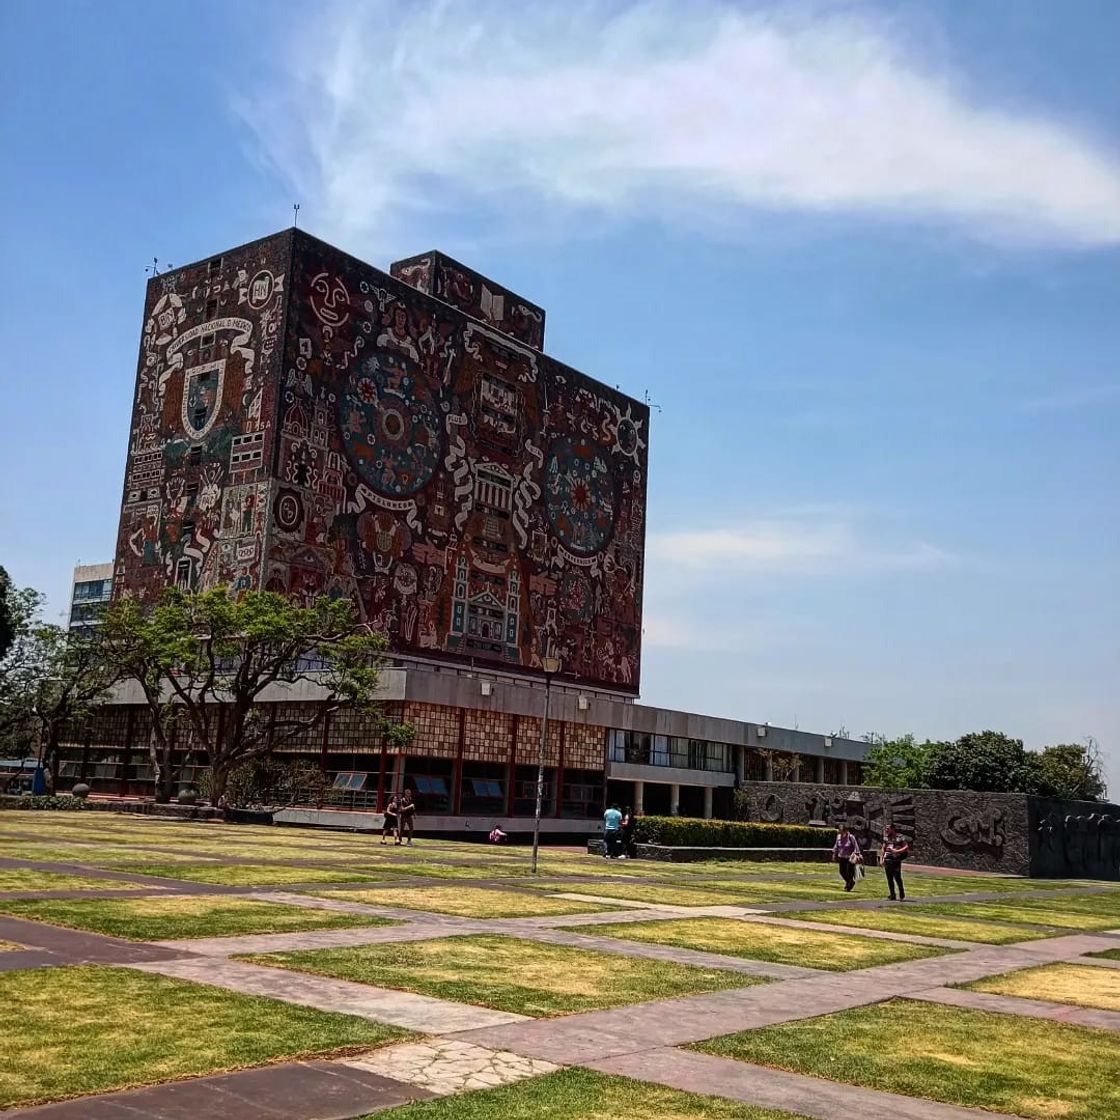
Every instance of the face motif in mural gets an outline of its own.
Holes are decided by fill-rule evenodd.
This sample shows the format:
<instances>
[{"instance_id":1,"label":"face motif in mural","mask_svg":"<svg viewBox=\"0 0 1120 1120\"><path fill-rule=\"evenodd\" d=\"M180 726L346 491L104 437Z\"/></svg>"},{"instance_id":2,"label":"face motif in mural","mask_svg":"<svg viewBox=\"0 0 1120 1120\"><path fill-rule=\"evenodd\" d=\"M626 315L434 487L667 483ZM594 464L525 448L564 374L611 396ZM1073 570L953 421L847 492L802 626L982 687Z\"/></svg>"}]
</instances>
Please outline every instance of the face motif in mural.
<instances>
[{"instance_id":1,"label":"face motif in mural","mask_svg":"<svg viewBox=\"0 0 1120 1120\"><path fill-rule=\"evenodd\" d=\"M572 552L582 555L590 555L601 551L608 542L613 531L616 510L615 483L603 449L588 440L564 438L555 444L546 468L546 499L549 521L558 539Z\"/></svg>"},{"instance_id":2,"label":"face motif in mural","mask_svg":"<svg viewBox=\"0 0 1120 1120\"><path fill-rule=\"evenodd\" d=\"M320 272L311 282L310 303L313 311L322 323L331 328L337 328L346 322L349 317L349 292L340 277L330 275L326 272Z\"/></svg>"},{"instance_id":3,"label":"face motif in mural","mask_svg":"<svg viewBox=\"0 0 1120 1120\"><path fill-rule=\"evenodd\" d=\"M342 435L349 458L359 476L376 492L395 498L405 498L417 493L431 480L441 458L442 443L440 410L409 362L399 355L381 355L364 361L351 376L339 404Z\"/></svg>"}]
</instances>

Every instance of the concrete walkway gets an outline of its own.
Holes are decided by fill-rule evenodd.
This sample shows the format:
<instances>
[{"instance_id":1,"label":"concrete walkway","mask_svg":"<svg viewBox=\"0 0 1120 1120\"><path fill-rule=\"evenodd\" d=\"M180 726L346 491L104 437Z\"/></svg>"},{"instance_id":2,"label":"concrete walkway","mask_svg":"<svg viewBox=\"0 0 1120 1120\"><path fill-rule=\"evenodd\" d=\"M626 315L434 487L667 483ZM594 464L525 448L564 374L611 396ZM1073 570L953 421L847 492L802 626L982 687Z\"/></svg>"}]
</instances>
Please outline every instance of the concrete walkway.
<instances>
[{"instance_id":1,"label":"concrete walkway","mask_svg":"<svg viewBox=\"0 0 1120 1120\"><path fill-rule=\"evenodd\" d=\"M444 1034L526 1021L523 1016L391 989L243 962L210 957L151 962L130 966L140 970L341 1014L352 1015L426 1034Z\"/></svg>"},{"instance_id":2,"label":"concrete walkway","mask_svg":"<svg viewBox=\"0 0 1120 1120\"><path fill-rule=\"evenodd\" d=\"M861 1120L1012 1120L1005 1114L967 1108L849 1085L694 1052L668 1048L654 1049L585 1063L589 1068L693 1092L701 1092L761 1107L784 1110L816 1120L836 1120L843 1117L857 1117Z\"/></svg>"}]
</instances>

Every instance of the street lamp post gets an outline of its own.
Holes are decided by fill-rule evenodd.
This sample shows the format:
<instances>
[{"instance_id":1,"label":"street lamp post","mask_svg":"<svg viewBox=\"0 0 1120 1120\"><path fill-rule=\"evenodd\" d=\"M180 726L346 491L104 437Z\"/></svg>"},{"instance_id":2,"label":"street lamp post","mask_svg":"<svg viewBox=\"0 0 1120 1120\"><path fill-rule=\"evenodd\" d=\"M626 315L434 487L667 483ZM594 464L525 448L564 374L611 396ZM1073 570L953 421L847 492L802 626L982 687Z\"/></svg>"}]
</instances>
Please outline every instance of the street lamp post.
<instances>
[{"instance_id":1,"label":"street lamp post","mask_svg":"<svg viewBox=\"0 0 1120 1120\"><path fill-rule=\"evenodd\" d=\"M540 827L543 797L547 734L550 709L551 682L553 675L560 670L560 662L558 658L547 656L542 659L546 687L544 715L542 722L539 749L535 812L531 864L531 874L536 875L538 871L538 858Z\"/></svg>"}]
</instances>

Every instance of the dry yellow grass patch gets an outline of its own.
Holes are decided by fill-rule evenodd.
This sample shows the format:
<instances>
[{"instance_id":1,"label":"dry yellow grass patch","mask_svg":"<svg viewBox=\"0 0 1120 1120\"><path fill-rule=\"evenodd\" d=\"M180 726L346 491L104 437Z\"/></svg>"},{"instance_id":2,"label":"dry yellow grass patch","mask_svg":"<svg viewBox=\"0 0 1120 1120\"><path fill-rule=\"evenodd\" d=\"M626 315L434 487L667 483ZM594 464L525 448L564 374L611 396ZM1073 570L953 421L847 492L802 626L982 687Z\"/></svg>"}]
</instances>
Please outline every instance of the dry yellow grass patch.
<instances>
[{"instance_id":1,"label":"dry yellow grass patch","mask_svg":"<svg viewBox=\"0 0 1120 1120\"><path fill-rule=\"evenodd\" d=\"M319 897L357 901L376 906L395 907L462 917L485 918L523 917L578 914L608 910L608 904L588 903L503 890L462 886L448 887L419 887L354 890L339 892L322 891L310 892Z\"/></svg>"},{"instance_id":2,"label":"dry yellow grass patch","mask_svg":"<svg viewBox=\"0 0 1120 1120\"><path fill-rule=\"evenodd\" d=\"M1004 975L980 980L965 986L970 990L1027 998L1046 1000L1108 1010L1120 1011L1120 970L1068 963L1057 963L1022 970Z\"/></svg>"}]
</instances>

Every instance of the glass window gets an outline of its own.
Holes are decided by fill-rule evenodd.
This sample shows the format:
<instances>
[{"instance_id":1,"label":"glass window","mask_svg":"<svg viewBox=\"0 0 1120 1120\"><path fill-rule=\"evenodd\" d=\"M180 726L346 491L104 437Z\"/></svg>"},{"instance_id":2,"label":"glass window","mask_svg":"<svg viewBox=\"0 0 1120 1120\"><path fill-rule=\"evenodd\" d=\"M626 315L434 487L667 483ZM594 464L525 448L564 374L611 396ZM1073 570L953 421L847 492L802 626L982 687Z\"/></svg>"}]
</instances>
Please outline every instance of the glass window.
<instances>
[{"instance_id":1,"label":"glass window","mask_svg":"<svg viewBox=\"0 0 1120 1120\"><path fill-rule=\"evenodd\" d=\"M669 740L667 736L661 735L656 735L652 737L650 760L653 765L666 766L670 764L670 755Z\"/></svg>"},{"instance_id":2,"label":"glass window","mask_svg":"<svg viewBox=\"0 0 1120 1120\"><path fill-rule=\"evenodd\" d=\"M596 818L602 814L603 777L602 771L565 770L563 777L561 816L568 818Z\"/></svg>"},{"instance_id":3,"label":"glass window","mask_svg":"<svg viewBox=\"0 0 1120 1120\"><path fill-rule=\"evenodd\" d=\"M535 817L536 793L538 771L536 766L517 766L515 770L514 785L513 816ZM544 773L544 783L542 797L542 816L552 816L555 811L555 768L546 767Z\"/></svg>"},{"instance_id":4,"label":"glass window","mask_svg":"<svg viewBox=\"0 0 1120 1120\"><path fill-rule=\"evenodd\" d=\"M460 793L460 810L464 813L504 814L506 807L506 785L508 778L508 769L504 764L473 762L467 761L463 765Z\"/></svg>"},{"instance_id":5,"label":"glass window","mask_svg":"<svg viewBox=\"0 0 1120 1120\"><path fill-rule=\"evenodd\" d=\"M449 759L408 756L404 760L404 779L400 789L411 788L414 793L418 811L422 813L449 813L452 807L451 790L451 781L454 763Z\"/></svg>"}]
</instances>

